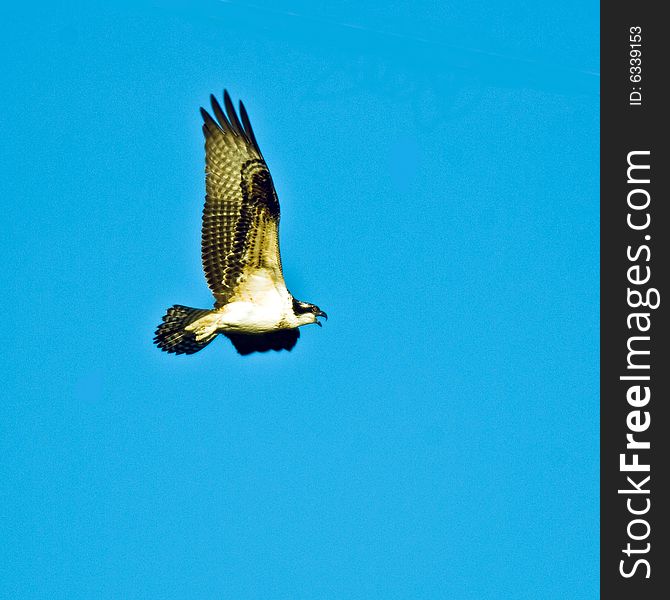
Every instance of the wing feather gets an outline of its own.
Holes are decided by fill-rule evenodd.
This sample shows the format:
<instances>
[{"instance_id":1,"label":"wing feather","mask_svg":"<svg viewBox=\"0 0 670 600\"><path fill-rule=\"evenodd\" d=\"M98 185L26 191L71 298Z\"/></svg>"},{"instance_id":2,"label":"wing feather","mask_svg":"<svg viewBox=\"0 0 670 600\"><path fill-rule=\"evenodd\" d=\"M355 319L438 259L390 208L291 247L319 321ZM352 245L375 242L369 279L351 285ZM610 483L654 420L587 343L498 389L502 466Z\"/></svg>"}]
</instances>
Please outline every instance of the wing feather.
<instances>
[{"instance_id":1,"label":"wing feather","mask_svg":"<svg viewBox=\"0 0 670 600\"><path fill-rule=\"evenodd\" d=\"M244 104L240 100L239 104L240 110L240 115L244 129L245 135L257 152L259 156L263 157L262 156L254 133Z\"/></svg>"},{"instance_id":2,"label":"wing feather","mask_svg":"<svg viewBox=\"0 0 670 600\"><path fill-rule=\"evenodd\" d=\"M226 110L227 115L233 131L237 135L244 136L244 130L240 122L236 113L231 99L227 91L224 91L224 103Z\"/></svg>"},{"instance_id":3,"label":"wing feather","mask_svg":"<svg viewBox=\"0 0 670 600\"><path fill-rule=\"evenodd\" d=\"M211 99L213 116L201 107L206 154L206 196L202 226L202 261L207 282L219 306L228 302L242 283L243 278L255 269L271 269L274 277L283 284L278 242L278 227L280 216L279 203L269 171L259 149L245 109L240 102L240 121L228 93L224 92L224 110L213 95Z\"/></svg>"},{"instance_id":4,"label":"wing feather","mask_svg":"<svg viewBox=\"0 0 670 600\"><path fill-rule=\"evenodd\" d=\"M219 123L225 124L227 123L227 119L222 109L215 96L210 94L210 100L214 115Z\"/></svg>"}]
</instances>

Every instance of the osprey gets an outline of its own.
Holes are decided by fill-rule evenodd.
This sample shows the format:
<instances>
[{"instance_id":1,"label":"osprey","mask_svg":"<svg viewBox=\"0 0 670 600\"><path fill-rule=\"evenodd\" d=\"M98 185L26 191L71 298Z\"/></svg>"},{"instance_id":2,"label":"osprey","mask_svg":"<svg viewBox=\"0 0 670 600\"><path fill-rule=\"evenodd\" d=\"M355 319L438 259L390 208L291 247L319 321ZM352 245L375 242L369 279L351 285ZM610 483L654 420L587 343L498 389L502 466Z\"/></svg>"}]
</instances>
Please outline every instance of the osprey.
<instances>
[{"instance_id":1,"label":"osprey","mask_svg":"<svg viewBox=\"0 0 670 600\"><path fill-rule=\"evenodd\" d=\"M240 355L258 351L292 349L299 336L298 326L313 324L321 325L317 317L328 318L316 305L296 300L287 289L282 272L278 233L280 214L279 203L269 171L260 150L243 103L239 102L239 119L228 92L224 91L224 111L214 96L210 97L214 118L202 107L206 162L206 197L202 220L202 263L208 285L216 300L212 310L175 305L168 309L155 333L154 341L162 351L178 354L191 354L203 349L220 333L230 338Z\"/></svg>"}]
</instances>

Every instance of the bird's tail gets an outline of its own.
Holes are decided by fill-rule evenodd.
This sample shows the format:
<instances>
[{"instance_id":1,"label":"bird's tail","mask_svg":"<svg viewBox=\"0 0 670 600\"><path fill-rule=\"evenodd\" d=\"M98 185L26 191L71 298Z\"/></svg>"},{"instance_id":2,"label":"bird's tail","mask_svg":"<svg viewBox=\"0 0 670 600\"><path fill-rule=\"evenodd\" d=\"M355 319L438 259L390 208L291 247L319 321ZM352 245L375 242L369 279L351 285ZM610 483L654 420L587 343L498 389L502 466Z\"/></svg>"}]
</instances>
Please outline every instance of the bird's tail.
<instances>
[{"instance_id":1,"label":"bird's tail","mask_svg":"<svg viewBox=\"0 0 670 600\"><path fill-rule=\"evenodd\" d=\"M210 310L192 308L180 305L173 305L163 317L163 321L157 328L155 333L154 342L160 349L169 353L182 354L192 354L199 351L211 342L218 335L214 332L210 337L197 341L194 332L186 331L186 327L193 322L211 312Z\"/></svg>"}]
</instances>

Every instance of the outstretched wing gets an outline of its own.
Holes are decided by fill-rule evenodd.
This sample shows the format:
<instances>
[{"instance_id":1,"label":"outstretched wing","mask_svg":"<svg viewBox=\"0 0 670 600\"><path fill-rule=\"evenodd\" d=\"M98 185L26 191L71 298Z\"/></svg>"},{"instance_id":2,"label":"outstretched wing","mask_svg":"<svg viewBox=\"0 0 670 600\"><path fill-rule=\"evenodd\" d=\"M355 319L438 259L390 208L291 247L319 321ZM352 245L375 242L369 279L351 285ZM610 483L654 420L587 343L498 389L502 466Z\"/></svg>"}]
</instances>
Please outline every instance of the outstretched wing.
<instances>
[{"instance_id":1,"label":"outstretched wing","mask_svg":"<svg viewBox=\"0 0 670 600\"><path fill-rule=\"evenodd\" d=\"M284 286L278 242L278 228L280 216L279 203L269 171L260 151L243 104L240 101L240 119L236 113L228 92L224 91L224 111L212 94L211 99L213 116L201 107L206 154L206 200L203 213L202 234L202 262L208 285L215 297L217 307L225 304L234 296L238 295L245 279L258 270L271 273L272 280Z\"/></svg>"}]
</instances>

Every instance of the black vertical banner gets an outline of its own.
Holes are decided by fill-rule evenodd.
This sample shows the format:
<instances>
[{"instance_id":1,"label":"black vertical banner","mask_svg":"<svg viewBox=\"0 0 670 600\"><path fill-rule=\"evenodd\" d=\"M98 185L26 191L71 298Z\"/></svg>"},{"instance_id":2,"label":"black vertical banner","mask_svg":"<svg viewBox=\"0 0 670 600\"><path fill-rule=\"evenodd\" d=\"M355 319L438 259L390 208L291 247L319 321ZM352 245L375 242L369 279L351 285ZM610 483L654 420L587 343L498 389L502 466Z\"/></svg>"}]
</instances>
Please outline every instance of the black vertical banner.
<instances>
[{"instance_id":1,"label":"black vertical banner","mask_svg":"<svg viewBox=\"0 0 670 600\"><path fill-rule=\"evenodd\" d=\"M668 182L670 176L668 100L664 89L670 79L668 67L670 32L661 13L661 3L643 2L601 4L601 436L601 598L633 598L637 600L670 598L670 537L668 530L670 463L670 430L668 423L670 356L667 311L670 295L667 284L670 265L670 231L667 206L670 201Z\"/></svg>"}]
</instances>

